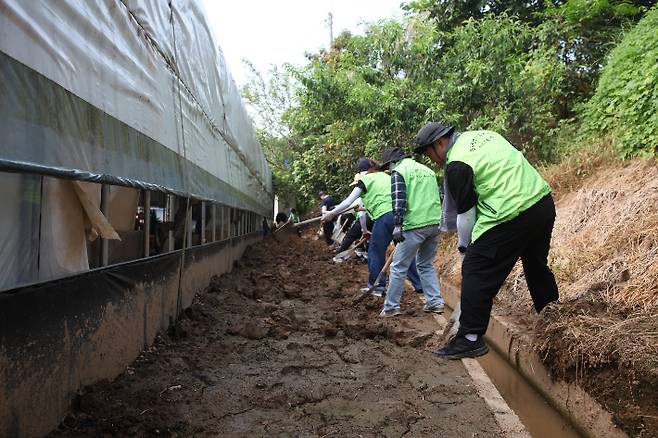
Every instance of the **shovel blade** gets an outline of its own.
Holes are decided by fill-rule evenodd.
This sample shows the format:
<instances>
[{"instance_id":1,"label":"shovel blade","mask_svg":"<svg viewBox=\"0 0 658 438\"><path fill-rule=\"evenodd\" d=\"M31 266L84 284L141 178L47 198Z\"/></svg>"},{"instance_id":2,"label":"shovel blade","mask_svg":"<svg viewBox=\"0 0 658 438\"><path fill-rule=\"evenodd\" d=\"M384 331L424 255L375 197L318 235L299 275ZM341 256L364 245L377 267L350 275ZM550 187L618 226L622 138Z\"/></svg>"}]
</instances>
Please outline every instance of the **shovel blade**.
<instances>
[{"instance_id":1,"label":"shovel blade","mask_svg":"<svg viewBox=\"0 0 658 438\"><path fill-rule=\"evenodd\" d=\"M274 231L272 235L274 239L281 243L287 243L294 238L298 237L296 229L291 222L286 222L284 225Z\"/></svg>"}]
</instances>

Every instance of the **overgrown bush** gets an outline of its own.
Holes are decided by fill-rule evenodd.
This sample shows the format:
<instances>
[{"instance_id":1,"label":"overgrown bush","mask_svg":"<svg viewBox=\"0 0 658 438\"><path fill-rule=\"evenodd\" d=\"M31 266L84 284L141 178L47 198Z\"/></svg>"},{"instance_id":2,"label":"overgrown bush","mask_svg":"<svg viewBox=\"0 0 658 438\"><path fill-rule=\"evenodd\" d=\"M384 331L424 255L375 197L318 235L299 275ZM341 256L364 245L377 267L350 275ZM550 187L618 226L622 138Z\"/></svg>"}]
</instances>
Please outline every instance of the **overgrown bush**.
<instances>
[{"instance_id":1,"label":"overgrown bush","mask_svg":"<svg viewBox=\"0 0 658 438\"><path fill-rule=\"evenodd\" d=\"M595 96L591 98L608 51L621 39L622 31L637 23L656 0L567 0L556 2L537 2L433 0L413 0L402 7L408 12L401 19L386 19L366 26L364 36L341 32L328 50L307 54L308 63L271 72L269 82L256 71L244 94L257 113L257 121L266 135L261 138L280 190L310 206L317 203L317 190L325 190L338 197L346 194L359 156L378 158L385 147L400 145L410 150L416 131L426 122L439 120L457 125L459 129L491 129L499 132L520 148L532 162L555 162L592 139L592 131L604 140L612 134L619 137L623 155L648 154L655 148L658 123L656 85L657 66L655 9L612 55ZM587 131L587 141L575 135ZM578 129L582 119L587 129Z\"/></svg>"},{"instance_id":2,"label":"overgrown bush","mask_svg":"<svg viewBox=\"0 0 658 438\"><path fill-rule=\"evenodd\" d=\"M624 157L635 156L650 156L658 153L658 8L653 8L632 30L627 33L619 45L611 51L607 63L604 67L594 96L580 109L583 122L582 131L583 136L592 136L611 135L616 141L619 153Z\"/></svg>"}]
</instances>

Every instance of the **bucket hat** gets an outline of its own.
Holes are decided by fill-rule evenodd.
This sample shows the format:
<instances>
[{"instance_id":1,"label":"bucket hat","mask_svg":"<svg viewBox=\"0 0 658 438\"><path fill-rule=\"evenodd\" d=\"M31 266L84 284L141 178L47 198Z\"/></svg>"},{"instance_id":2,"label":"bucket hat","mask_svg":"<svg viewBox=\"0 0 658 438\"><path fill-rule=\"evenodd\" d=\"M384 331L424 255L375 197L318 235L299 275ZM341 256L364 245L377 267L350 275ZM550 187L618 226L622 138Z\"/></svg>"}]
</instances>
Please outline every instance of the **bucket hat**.
<instances>
[{"instance_id":1,"label":"bucket hat","mask_svg":"<svg viewBox=\"0 0 658 438\"><path fill-rule=\"evenodd\" d=\"M454 131L454 126L435 122L430 122L422 127L418 132L416 138L416 147L413 152L419 154L421 153L438 139L450 134Z\"/></svg>"}]
</instances>

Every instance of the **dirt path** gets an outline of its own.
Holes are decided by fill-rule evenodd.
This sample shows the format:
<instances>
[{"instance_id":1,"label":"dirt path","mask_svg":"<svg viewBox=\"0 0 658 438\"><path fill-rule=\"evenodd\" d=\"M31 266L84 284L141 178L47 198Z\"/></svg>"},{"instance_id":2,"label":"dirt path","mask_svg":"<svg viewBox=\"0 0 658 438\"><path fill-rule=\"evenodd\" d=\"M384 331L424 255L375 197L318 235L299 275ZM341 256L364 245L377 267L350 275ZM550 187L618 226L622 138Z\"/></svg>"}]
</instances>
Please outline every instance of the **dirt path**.
<instances>
[{"instance_id":1,"label":"dirt path","mask_svg":"<svg viewBox=\"0 0 658 438\"><path fill-rule=\"evenodd\" d=\"M420 300L407 290L403 303L404 317L383 320L377 317L382 299L370 298L356 308L349 303L366 278L366 266L348 263L337 265L330 262L331 255L320 242L298 239L288 247L270 240L249 249L234 272L215 280L185 313L177 331L161 338L113 382L102 382L86 390L54 436L150 436L359 436L363 437L390 436L498 437L501 433L490 411L478 396L461 362L441 361L429 353L437 337L435 320L422 312Z\"/></svg>"}]
</instances>

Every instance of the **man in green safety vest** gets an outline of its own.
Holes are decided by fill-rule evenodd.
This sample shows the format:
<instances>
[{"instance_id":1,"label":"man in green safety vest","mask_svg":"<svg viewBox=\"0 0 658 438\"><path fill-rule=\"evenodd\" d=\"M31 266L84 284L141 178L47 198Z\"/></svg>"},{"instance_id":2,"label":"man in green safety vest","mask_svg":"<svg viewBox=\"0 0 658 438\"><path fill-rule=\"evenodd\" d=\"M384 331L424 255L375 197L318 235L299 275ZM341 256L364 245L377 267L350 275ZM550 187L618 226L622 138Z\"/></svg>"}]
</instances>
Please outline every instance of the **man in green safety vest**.
<instances>
[{"instance_id":1,"label":"man in green safety vest","mask_svg":"<svg viewBox=\"0 0 658 438\"><path fill-rule=\"evenodd\" d=\"M399 146L383 151L381 169L391 168L391 198L394 218L392 238L396 246L390 270L390 280L383 309L380 314L381 317L391 317L401 314L400 303L404 285L404 276L411 264L415 260L426 302L424 312L442 313L445 305L440 293L439 284L433 264L440 234L439 226L441 215L440 195L435 173L430 169L405 155Z\"/></svg>"},{"instance_id":2,"label":"man in green safety vest","mask_svg":"<svg viewBox=\"0 0 658 438\"><path fill-rule=\"evenodd\" d=\"M445 346L436 352L438 356L450 359L481 356L489 351L482 338L487 328L494 297L519 258L522 262L527 285L538 314L548 303L558 300L558 291L554 276L547 265L547 260L555 215L555 210L550 187L519 151L502 136L492 131L478 131L456 132L453 126L432 122L422 127L416 137L416 153L423 153L436 163L445 166L445 179L446 187L444 205L453 204L457 217L458 249L462 256L461 312L457 335Z\"/></svg>"},{"instance_id":3,"label":"man in green safety vest","mask_svg":"<svg viewBox=\"0 0 658 438\"><path fill-rule=\"evenodd\" d=\"M369 216L373 220L372 235L368 249L368 286L362 290L367 290L373 287L373 294L380 297L383 295L386 285L386 276L378 276L385 265L386 251L393 237L394 225L394 218L391 206L391 188L390 177L383 172L379 172L379 166L374 161L367 158L361 158L358 163L360 177L350 195L332 210L323 215L323 221L332 220L338 214L350 206L356 199L361 198ZM405 272L417 292L424 293L415 263L410 263L406 268L400 280L404 284ZM437 299L426 295L426 301L435 302ZM381 283L375 284L378 277Z\"/></svg>"}]
</instances>

